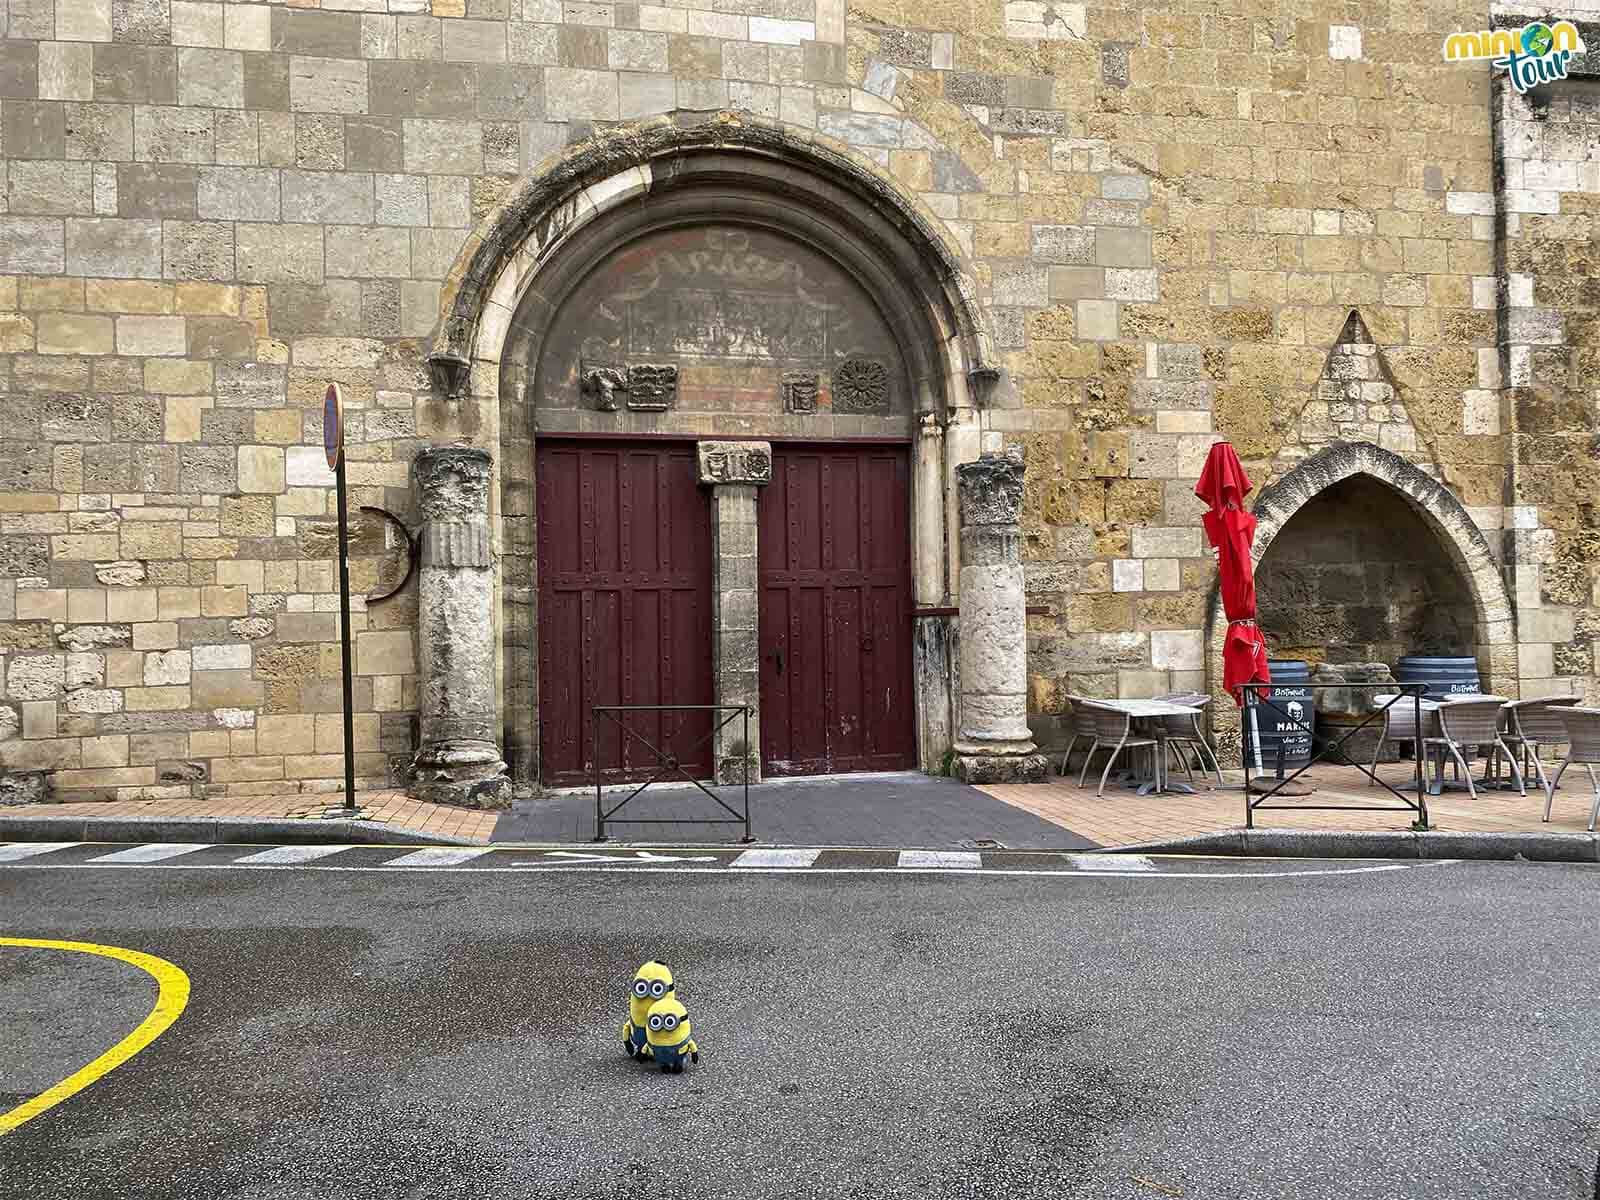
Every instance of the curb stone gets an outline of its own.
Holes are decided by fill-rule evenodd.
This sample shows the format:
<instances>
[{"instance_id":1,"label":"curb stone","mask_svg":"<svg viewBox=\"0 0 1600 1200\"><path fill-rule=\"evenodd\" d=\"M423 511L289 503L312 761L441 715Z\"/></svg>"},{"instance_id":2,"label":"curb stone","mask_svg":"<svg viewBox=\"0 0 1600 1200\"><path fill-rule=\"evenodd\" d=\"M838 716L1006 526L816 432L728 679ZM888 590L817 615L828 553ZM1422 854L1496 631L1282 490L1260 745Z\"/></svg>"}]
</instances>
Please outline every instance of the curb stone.
<instances>
[{"instance_id":1,"label":"curb stone","mask_svg":"<svg viewBox=\"0 0 1600 1200\"><path fill-rule=\"evenodd\" d=\"M173 842L222 844L474 845L481 844L472 838L435 834L359 819L260 819L224 818L0 816L0 842L61 841L120 843Z\"/></svg>"},{"instance_id":2,"label":"curb stone","mask_svg":"<svg viewBox=\"0 0 1600 1200\"><path fill-rule=\"evenodd\" d=\"M1600 863L1600 836L1591 833L1515 832L1308 831L1283 829L1234 829L1198 835L1108 848L1107 853L1164 853L1275 857L1508 860L1520 858L1530 861Z\"/></svg>"}]
</instances>

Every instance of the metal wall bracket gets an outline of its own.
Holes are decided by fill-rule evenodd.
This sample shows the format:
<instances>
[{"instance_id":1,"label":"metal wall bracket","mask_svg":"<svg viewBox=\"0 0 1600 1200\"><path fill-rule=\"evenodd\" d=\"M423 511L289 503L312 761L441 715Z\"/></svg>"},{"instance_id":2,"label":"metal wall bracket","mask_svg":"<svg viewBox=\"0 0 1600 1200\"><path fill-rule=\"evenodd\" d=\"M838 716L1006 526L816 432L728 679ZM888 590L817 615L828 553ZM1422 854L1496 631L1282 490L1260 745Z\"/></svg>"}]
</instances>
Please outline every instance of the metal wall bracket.
<instances>
[{"instance_id":1,"label":"metal wall bracket","mask_svg":"<svg viewBox=\"0 0 1600 1200\"><path fill-rule=\"evenodd\" d=\"M400 581L387 591L380 594L366 596L368 606L390 600L406 587L417 567L419 555L419 546L416 538L400 519L388 510L375 506L361 505L358 511L376 514L398 530L405 540L407 549L406 570Z\"/></svg>"}]
</instances>

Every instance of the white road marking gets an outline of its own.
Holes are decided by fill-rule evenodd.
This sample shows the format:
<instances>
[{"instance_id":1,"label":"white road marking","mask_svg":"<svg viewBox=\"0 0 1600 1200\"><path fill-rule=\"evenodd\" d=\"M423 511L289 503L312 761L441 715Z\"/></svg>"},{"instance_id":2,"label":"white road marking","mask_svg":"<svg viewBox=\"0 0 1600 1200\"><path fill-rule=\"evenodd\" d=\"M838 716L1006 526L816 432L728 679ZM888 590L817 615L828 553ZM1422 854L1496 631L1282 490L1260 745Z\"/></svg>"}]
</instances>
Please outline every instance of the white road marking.
<instances>
[{"instance_id":1,"label":"white road marking","mask_svg":"<svg viewBox=\"0 0 1600 1200\"><path fill-rule=\"evenodd\" d=\"M235 860L237 864L255 865L288 864L304 863L326 857L350 849L349 845L285 845L250 854Z\"/></svg>"},{"instance_id":2,"label":"white road marking","mask_svg":"<svg viewBox=\"0 0 1600 1200\"><path fill-rule=\"evenodd\" d=\"M74 842L36 842L26 843L0 844L0 862L12 862L61 849L69 848L80 843Z\"/></svg>"},{"instance_id":3,"label":"white road marking","mask_svg":"<svg viewBox=\"0 0 1600 1200\"><path fill-rule=\"evenodd\" d=\"M1139 872L1151 872L1157 869L1148 857L1136 855L1110 854L1097 855L1081 854L1073 854L1065 856L1078 870L1120 873Z\"/></svg>"},{"instance_id":4,"label":"white road marking","mask_svg":"<svg viewBox=\"0 0 1600 1200\"><path fill-rule=\"evenodd\" d=\"M822 852L816 849L751 849L742 853L729 864L731 868L771 868L778 867L803 868L813 866Z\"/></svg>"},{"instance_id":5,"label":"white road marking","mask_svg":"<svg viewBox=\"0 0 1600 1200\"><path fill-rule=\"evenodd\" d=\"M625 865L636 863L716 862L716 855L685 856L658 854L643 850L637 851L632 854L610 854L555 850L546 852L545 861L514 864L518 866L534 867L551 865L548 860L554 858L561 862L575 864L586 863Z\"/></svg>"},{"instance_id":6,"label":"white road marking","mask_svg":"<svg viewBox=\"0 0 1600 1200\"><path fill-rule=\"evenodd\" d=\"M136 846L95 857L88 862L95 865L140 864L151 864L208 848L210 844L198 843L151 843Z\"/></svg>"},{"instance_id":7,"label":"white road marking","mask_svg":"<svg viewBox=\"0 0 1600 1200\"><path fill-rule=\"evenodd\" d=\"M384 864L389 867L448 867L465 863L491 852L491 847L428 847L402 855Z\"/></svg>"},{"instance_id":8,"label":"white road marking","mask_svg":"<svg viewBox=\"0 0 1600 1200\"><path fill-rule=\"evenodd\" d=\"M982 867L981 853L976 851L903 850L899 853L897 867L902 869L931 868L973 870Z\"/></svg>"}]
</instances>

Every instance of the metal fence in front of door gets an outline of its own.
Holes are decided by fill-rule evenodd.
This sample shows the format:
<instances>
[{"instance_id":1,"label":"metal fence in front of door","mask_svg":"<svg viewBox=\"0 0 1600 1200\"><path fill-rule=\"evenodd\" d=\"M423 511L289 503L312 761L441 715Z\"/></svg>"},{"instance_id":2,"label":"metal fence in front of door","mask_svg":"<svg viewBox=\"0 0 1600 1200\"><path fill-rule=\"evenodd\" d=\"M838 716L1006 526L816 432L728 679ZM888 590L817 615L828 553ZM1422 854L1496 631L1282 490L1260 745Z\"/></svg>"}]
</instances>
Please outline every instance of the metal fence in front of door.
<instances>
[{"instance_id":1,"label":"metal fence in front of door","mask_svg":"<svg viewBox=\"0 0 1600 1200\"><path fill-rule=\"evenodd\" d=\"M663 823L689 825L743 824L743 842L752 842L749 796L750 759L753 752L749 742L749 705L591 705L591 767L595 792L596 841L607 841L607 823ZM655 772L608 809L604 796L599 746L602 717L617 725L625 745L639 744L651 754L655 763ZM683 767L684 763L697 761L699 752L737 719L743 723L740 743L742 811L733 807ZM728 817L701 818L648 816L620 817L615 815L653 784L675 776L691 784L727 813ZM629 725L628 715L642 713L663 714L672 712L726 714L688 747L674 747L670 738L655 734L660 746Z\"/></svg>"}]
</instances>

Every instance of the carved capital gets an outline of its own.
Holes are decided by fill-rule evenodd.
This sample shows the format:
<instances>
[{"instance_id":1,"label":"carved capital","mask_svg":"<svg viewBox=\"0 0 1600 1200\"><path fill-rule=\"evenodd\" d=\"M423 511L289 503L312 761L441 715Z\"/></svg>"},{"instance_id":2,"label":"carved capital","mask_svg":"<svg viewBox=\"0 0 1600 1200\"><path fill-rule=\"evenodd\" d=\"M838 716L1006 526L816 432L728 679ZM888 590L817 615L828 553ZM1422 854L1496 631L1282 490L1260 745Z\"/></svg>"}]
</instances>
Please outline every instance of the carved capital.
<instances>
[{"instance_id":1,"label":"carved capital","mask_svg":"<svg viewBox=\"0 0 1600 1200\"><path fill-rule=\"evenodd\" d=\"M971 369L968 373L969 393L975 406L984 409L1015 406L1007 402L1012 391L1007 374L1002 369L988 365L983 365Z\"/></svg>"},{"instance_id":2,"label":"carved capital","mask_svg":"<svg viewBox=\"0 0 1600 1200\"><path fill-rule=\"evenodd\" d=\"M429 354L426 359L434 389L444 399L458 399L466 392L470 377L470 360L464 355L448 350L438 350Z\"/></svg>"},{"instance_id":3,"label":"carved capital","mask_svg":"<svg viewBox=\"0 0 1600 1200\"><path fill-rule=\"evenodd\" d=\"M764 442L700 441L698 445L699 483L708 485L729 484L764 485L771 482L772 475L772 461L770 443Z\"/></svg>"},{"instance_id":4,"label":"carved capital","mask_svg":"<svg viewBox=\"0 0 1600 1200\"><path fill-rule=\"evenodd\" d=\"M487 451L475 447L452 446L431 448L419 454L413 461L413 478L420 511L424 521L483 522L488 514L488 496L493 458Z\"/></svg>"},{"instance_id":5,"label":"carved capital","mask_svg":"<svg viewBox=\"0 0 1600 1200\"><path fill-rule=\"evenodd\" d=\"M1014 525L1019 521L1023 496L1024 463L1020 447L1002 454L984 453L977 461L958 465L957 470L961 526Z\"/></svg>"}]
</instances>

